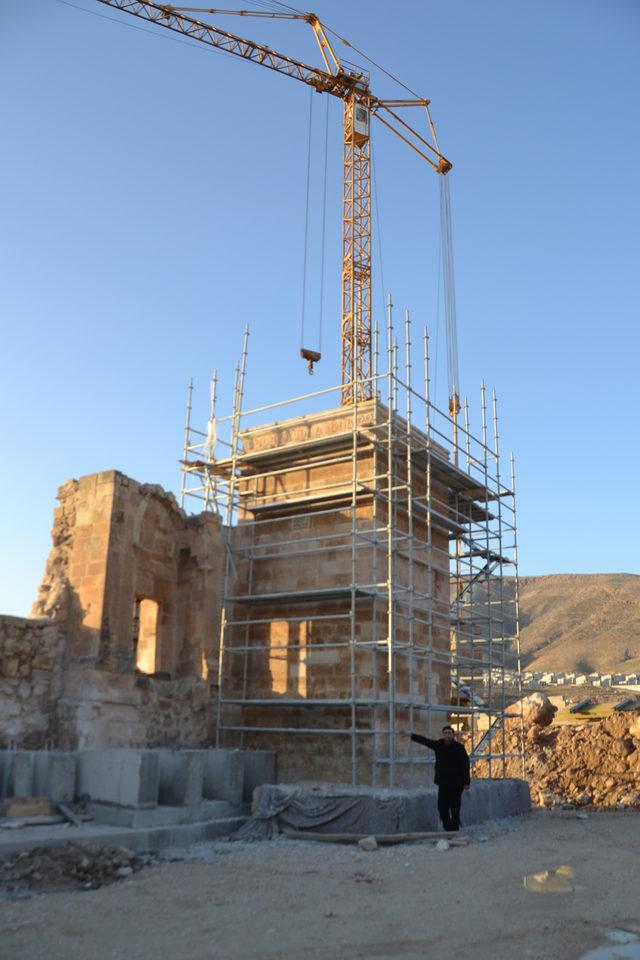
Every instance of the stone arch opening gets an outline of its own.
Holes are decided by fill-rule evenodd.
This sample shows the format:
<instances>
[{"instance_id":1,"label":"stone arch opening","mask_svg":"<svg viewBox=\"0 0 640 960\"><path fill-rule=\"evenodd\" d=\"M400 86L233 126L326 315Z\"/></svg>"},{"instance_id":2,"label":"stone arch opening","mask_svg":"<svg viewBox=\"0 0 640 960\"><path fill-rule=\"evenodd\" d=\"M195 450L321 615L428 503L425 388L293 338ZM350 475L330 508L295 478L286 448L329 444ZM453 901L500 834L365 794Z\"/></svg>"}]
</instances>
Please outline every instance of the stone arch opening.
<instances>
[{"instance_id":1,"label":"stone arch opening","mask_svg":"<svg viewBox=\"0 0 640 960\"><path fill-rule=\"evenodd\" d=\"M144 597L136 597L134 605L134 640L135 666L137 671L147 674L153 674L157 671L158 651L158 629L160 605L156 600Z\"/></svg>"}]
</instances>

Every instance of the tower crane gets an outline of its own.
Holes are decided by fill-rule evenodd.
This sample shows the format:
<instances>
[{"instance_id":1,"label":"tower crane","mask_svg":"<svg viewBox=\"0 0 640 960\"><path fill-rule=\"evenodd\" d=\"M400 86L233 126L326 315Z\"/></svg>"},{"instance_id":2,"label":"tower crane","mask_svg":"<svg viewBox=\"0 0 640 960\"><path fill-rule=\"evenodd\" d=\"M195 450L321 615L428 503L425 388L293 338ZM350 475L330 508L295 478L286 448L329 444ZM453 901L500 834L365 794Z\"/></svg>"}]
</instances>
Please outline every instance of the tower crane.
<instances>
[{"instance_id":1,"label":"tower crane","mask_svg":"<svg viewBox=\"0 0 640 960\"><path fill-rule=\"evenodd\" d=\"M181 7L144 0L98 0L104 4L305 83L319 92L334 96L343 101L343 177L342 210L341 403L346 404L371 398L372 327L371 308L371 176L370 121L374 117L443 177L453 166L440 151L429 110L430 101L413 94L405 99L380 99L371 90L366 72L348 67L337 56L329 35L350 46L349 42L324 25L315 13L258 11ZM202 14L304 21L312 28L325 69L314 67L262 44L248 40L190 15ZM423 136L399 114L406 108L423 108L426 113L428 132ZM321 358L318 353L303 350L302 354L311 364Z\"/></svg>"}]
</instances>

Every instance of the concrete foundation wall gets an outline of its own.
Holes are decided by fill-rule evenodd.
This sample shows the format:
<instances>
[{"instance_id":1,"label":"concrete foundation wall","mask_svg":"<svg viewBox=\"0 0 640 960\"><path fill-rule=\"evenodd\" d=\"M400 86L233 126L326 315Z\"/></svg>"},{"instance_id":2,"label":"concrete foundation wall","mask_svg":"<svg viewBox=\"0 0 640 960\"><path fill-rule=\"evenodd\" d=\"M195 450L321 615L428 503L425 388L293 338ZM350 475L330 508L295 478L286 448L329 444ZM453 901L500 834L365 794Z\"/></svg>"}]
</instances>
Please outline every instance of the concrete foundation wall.
<instances>
[{"instance_id":1,"label":"concrete foundation wall","mask_svg":"<svg viewBox=\"0 0 640 960\"><path fill-rule=\"evenodd\" d=\"M44 797L53 803L70 802L74 799L76 782L76 767L75 756L70 753L55 751L32 751L0 750L0 798Z\"/></svg>"},{"instance_id":2,"label":"concrete foundation wall","mask_svg":"<svg viewBox=\"0 0 640 960\"><path fill-rule=\"evenodd\" d=\"M96 819L104 819L109 809L118 808L145 812L140 820L182 822L240 810L259 785L276 782L276 755L271 751L133 749L129 748L98 748L73 752L0 750L0 801L38 797L48 799L52 804L69 803L80 799L89 803ZM121 815L107 817L106 822L127 825L132 817ZM157 807L169 808L150 819L146 812Z\"/></svg>"}]
</instances>

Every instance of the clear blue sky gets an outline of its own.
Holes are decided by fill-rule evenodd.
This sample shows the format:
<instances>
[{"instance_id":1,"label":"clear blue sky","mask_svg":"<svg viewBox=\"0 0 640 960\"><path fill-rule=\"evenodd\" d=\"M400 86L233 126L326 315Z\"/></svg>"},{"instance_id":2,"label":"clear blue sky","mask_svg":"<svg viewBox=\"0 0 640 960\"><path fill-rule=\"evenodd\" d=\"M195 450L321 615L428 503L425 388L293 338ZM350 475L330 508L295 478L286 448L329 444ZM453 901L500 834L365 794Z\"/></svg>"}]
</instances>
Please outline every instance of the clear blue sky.
<instances>
[{"instance_id":1,"label":"clear blue sky","mask_svg":"<svg viewBox=\"0 0 640 960\"><path fill-rule=\"evenodd\" d=\"M198 390L198 419L206 420L208 371L217 366L227 401L244 322L253 330L247 396L256 403L308 390L309 381L298 357L309 91L303 84L230 57L166 38L168 34L91 0L73 0L90 14L56 0L4 0L0 5L0 301L2 332L0 612L26 614L47 560L56 487L68 478L112 468L177 491L186 383L192 374ZM638 571L639 302L640 4L635 0L350 0L316 0L320 17L431 100L441 146L456 166L451 175L462 387L477 408L480 377L496 388L500 400L503 450L515 450L518 464L521 573ZM429 323L437 346L440 399L446 388L442 325L437 319L437 176L381 129L375 143L385 285L400 309L409 306L417 324ZM324 351L313 386L336 383L338 367L340 215L340 103L331 100ZM320 65L313 38L306 24L225 19L217 23ZM311 235L317 250L321 167L316 150L312 167ZM314 96L314 146L322 143L324 97ZM387 79L373 75L378 95L399 96ZM318 270L310 268L311 303L317 298ZM379 277L373 282L378 307L381 298Z\"/></svg>"}]
</instances>

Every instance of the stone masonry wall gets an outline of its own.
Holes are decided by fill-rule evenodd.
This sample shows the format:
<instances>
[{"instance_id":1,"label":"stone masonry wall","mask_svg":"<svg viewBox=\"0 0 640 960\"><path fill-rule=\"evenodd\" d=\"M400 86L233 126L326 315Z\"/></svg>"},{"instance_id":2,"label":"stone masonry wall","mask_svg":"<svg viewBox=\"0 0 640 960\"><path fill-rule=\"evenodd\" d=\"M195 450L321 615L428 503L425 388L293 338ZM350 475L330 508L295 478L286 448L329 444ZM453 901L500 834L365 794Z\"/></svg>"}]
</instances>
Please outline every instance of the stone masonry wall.
<instances>
[{"instance_id":1,"label":"stone masonry wall","mask_svg":"<svg viewBox=\"0 0 640 960\"><path fill-rule=\"evenodd\" d=\"M65 624L69 662L98 665L116 672L130 672L135 663L134 634L135 601L145 597L159 603L157 673L203 677L216 669L215 638L219 629L224 551L219 523L213 514L190 518L178 506L174 497L155 485L141 484L114 470L67 482L58 491L60 506L54 513L53 544L37 600L31 614L35 617L49 617Z\"/></svg>"},{"instance_id":2,"label":"stone masonry wall","mask_svg":"<svg viewBox=\"0 0 640 960\"><path fill-rule=\"evenodd\" d=\"M99 747L206 747L212 744L214 735L215 697L210 685L200 679L163 680L158 678L123 674L90 667L72 666L65 671L63 695L58 704L60 734L55 746L69 750Z\"/></svg>"},{"instance_id":3,"label":"stone masonry wall","mask_svg":"<svg viewBox=\"0 0 640 960\"><path fill-rule=\"evenodd\" d=\"M41 749L55 739L57 731L57 704L60 694L65 638L60 628L54 623L0 615L0 747L12 744L27 749Z\"/></svg>"}]
</instances>

